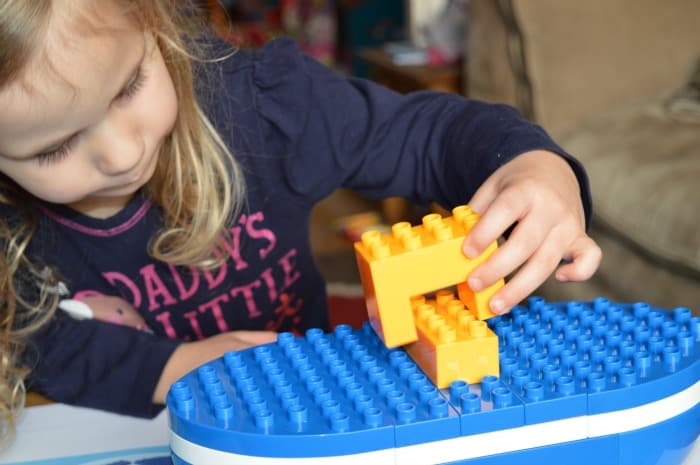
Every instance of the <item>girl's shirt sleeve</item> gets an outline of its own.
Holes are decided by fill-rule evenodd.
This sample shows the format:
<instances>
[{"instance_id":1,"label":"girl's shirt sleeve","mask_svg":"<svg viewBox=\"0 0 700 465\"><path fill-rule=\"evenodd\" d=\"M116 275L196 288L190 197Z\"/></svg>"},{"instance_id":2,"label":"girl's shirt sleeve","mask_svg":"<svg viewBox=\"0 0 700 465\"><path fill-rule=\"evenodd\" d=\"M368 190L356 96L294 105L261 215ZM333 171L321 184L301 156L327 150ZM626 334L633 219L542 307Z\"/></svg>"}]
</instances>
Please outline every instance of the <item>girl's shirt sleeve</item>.
<instances>
[{"instance_id":1,"label":"girl's shirt sleeve","mask_svg":"<svg viewBox=\"0 0 700 465\"><path fill-rule=\"evenodd\" d=\"M163 406L152 404L152 396L163 369L179 342L159 337L129 327L93 320L77 320L59 313L33 340L33 344L27 350L26 355L33 370L29 387L59 402L96 408L135 416L150 417L159 412Z\"/></svg>"},{"instance_id":2,"label":"girl's shirt sleeve","mask_svg":"<svg viewBox=\"0 0 700 465\"><path fill-rule=\"evenodd\" d=\"M542 149L558 153L570 163L578 179L587 220L590 216L591 203L587 176L581 164L557 145L542 128L524 119L511 107L469 100L457 95L425 91L402 95L366 80L345 77L304 55L291 39L277 39L254 55L254 79L258 108L263 120L263 137L270 152L283 155L288 187L293 194L313 202L329 194L338 187L346 187L370 197L402 196L421 204L435 201L447 207L467 202L484 180L498 168L518 155L531 150Z\"/></svg>"}]
</instances>

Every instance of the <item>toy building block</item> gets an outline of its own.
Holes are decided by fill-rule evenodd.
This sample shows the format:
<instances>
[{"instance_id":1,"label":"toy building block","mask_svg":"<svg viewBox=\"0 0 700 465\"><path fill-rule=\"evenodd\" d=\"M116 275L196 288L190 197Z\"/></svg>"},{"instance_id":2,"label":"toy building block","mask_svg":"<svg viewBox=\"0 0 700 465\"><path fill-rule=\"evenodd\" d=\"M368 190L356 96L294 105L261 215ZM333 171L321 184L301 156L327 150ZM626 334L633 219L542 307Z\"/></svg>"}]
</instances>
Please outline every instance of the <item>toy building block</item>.
<instances>
[{"instance_id":1,"label":"toy building block","mask_svg":"<svg viewBox=\"0 0 700 465\"><path fill-rule=\"evenodd\" d=\"M514 463L544 463L632 465L649 464L681 465L700 435L700 319L687 309L663 310L643 303L617 304L601 298L588 302L551 303L532 297L527 304L486 322L499 342L500 377L488 375L475 384L460 379L439 390L403 348L389 350L368 323L359 331L342 324L326 335L319 329L309 329L303 338L282 332L277 342L227 354L187 374L172 386L166 400L170 415L171 447L174 465L253 463L260 465L377 463L399 465L432 464L506 465ZM443 291L427 302L449 314L454 298ZM413 299L420 311L425 308L420 299Z\"/></svg>"},{"instance_id":2,"label":"toy building block","mask_svg":"<svg viewBox=\"0 0 700 465\"><path fill-rule=\"evenodd\" d=\"M456 411L460 414L461 426L461 432L463 436L480 434L524 426L524 408L522 403L498 377L489 375L484 377L479 384L471 384L459 379L450 383L449 388L443 390L444 395L449 398Z\"/></svg>"},{"instance_id":3,"label":"toy building block","mask_svg":"<svg viewBox=\"0 0 700 465\"><path fill-rule=\"evenodd\" d=\"M352 330L348 325L339 325L331 335L317 329L309 330L304 338L296 338L290 333L279 334L278 342L239 352L229 352L220 359L208 363L173 385L168 400L173 412L172 426L177 435L205 442L216 450L247 456L303 457L307 455L332 456L363 454L372 463L392 463L384 451L393 449L397 443L409 445L426 440L435 441L460 436L460 417L403 350L388 350L368 325L361 330Z\"/></svg>"},{"instance_id":4,"label":"toy building block","mask_svg":"<svg viewBox=\"0 0 700 465\"><path fill-rule=\"evenodd\" d=\"M470 383L478 383L485 375L499 376L499 361L498 338L487 326L484 321L476 320L460 300L455 299L452 292L444 290L437 293L435 302L426 301L424 297L412 298L418 340L404 347L407 352L438 388L444 388L454 381L461 380Z\"/></svg>"},{"instance_id":5,"label":"toy building block","mask_svg":"<svg viewBox=\"0 0 700 465\"><path fill-rule=\"evenodd\" d=\"M393 224L391 233L382 234L377 231L364 232L361 241L354 244L359 271L364 290L370 323L388 347L395 347L416 341L418 337L411 305L411 298L464 283L469 273L488 258L497 249L497 243L493 243L476 259L468 259L462 252L462 244L466 236L478 219L478 215L473 212L470 207L463 205L452 210L453 217L442 218L439 214L430 214L423 217L422 225L412 226L406 222ZM483 290L474 293L465 285L459 286L460 298L477 319L485 319L494 316L488 308L488 300L504 284L502 280Z\"/></svg>"},{"instance_id":6,"label":"toy building block","mask_svg":"<svg viewBox=\"0 0 700 465\"><path fill-rule=\"evenodd\" d=\"M604 413L634 408L662 400L680 391L694 389L700 393L700 359L692 354L699 344L693 333L693 319L689 308L679 308L671 312L653 309L646 303L620 304L598 297L589 304L580 302L548 303L540 297L529 298L529 308L517 306L508 314L494 319L489 322L501 339L502 347L500 356L501 378L524 403L526 423L535 423L588 414L588 435L601 431L609 432L616 427Z\"/></svg>"}]
</instances>

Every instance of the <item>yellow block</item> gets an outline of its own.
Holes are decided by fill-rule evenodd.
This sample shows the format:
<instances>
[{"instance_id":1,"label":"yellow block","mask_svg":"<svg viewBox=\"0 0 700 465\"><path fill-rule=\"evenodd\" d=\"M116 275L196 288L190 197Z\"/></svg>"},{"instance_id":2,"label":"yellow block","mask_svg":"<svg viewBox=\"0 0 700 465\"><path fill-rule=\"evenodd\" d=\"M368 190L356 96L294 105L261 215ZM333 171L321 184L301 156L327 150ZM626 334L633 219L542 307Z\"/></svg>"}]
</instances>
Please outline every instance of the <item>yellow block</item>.
<instances>
[{"instance_id":1,"label":"yellow block","mask_svg":"<svg viewBox=\"0 0 700 465\"><path fill-rule=\"evenodd\" d=\"M447 388L454 380L462 380L471 383L478 383L487 375L499 376L498 345L498 338L486 325L484 321L476 320L471 312L467 311L461 301L455 299L443 306L432 302L426 303L416 302L415 312L418 340L404 348L438 388Z\"/></svg>"},{"instance_id":2,"label":"yellow block","mask_svg":"<svg viewBox=\"0 0 700 465\"><path fill-rule=\"evenodd\" d=\"M422 225L412 226L406 222L393 224L391 233L383 234L377 231L364 232L361 241L354 244L359 271L364 290L370 323L388 348L399 346L418 340L410 301L411 297L426 294L465 282L469 273L488 258L497 248L497 243L493 243L477 258L469 259L462 253L462 244L467 234L478 220L478 216L468 206L464 205L452 209L453 217L442 218L439 214L430 214L423 217ZM465 285L458 287L460 296L467 307L479 320L493 316L488 307L489 298L504 284L502 280L482 291L474 293Z\"/></svg>"}]
</instances>

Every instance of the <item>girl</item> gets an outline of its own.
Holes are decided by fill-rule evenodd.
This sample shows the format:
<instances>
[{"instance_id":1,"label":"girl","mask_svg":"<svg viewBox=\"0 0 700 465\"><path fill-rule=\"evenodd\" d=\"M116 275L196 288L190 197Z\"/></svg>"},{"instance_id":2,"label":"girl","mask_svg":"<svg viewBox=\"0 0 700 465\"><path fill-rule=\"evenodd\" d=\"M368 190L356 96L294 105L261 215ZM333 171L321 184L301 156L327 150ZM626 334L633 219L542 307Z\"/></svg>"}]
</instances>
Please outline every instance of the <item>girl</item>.
<instances>
[{"instance_id":1,"label":"girl","mask_svg":"<svg viewBox=\"0 0 700 465\"><path fill-rule=\"evenodd\" d=\"M207 37L186 38L185 31L193 31L192 10L176 0L0 0L0 235L4 252L0 257L1 332L0 409L5 430L10 431L26 385L58 401L145 416L157 413L171 383L190 369L225 352L273 340L276 332L327 326L324 285L312 259L308 238L310 209L341 185L371 197L404 196L418 203L436 201L447 207L468 202L483 218L464 242L464 254L475 256L514 224L508 240L491 259L467 278L475 291L516 270L511 280L489 302L493 310L501 314L528 295L565 259L555 276L562 281L587 279L597 268L601 251L584 232L591 205L584 170L538 127L523 120L512 109L430 92L402 96L360 79L344 79L301 54L291 40L275 40L257 52L231 52ZM80 319L56 311L60 300L64 309L73 311L77 300L112 317ZM217 59L198 60L202 52ZM138 325L113 324L129 320Z\"/></svg>"}]
</instances>

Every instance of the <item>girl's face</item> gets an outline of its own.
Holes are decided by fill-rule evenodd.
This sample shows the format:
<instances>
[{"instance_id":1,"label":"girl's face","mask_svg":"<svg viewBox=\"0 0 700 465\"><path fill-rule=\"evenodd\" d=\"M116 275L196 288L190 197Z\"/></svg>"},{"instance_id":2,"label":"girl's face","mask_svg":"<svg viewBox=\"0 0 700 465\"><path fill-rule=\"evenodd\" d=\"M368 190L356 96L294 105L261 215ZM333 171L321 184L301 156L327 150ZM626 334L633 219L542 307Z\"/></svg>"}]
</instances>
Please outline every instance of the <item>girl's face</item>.
<instances>
[{"instance_id":1,"label":"girl's face","mask_svg":"<svg viewBox=\"0 0 700 465\"><path fill-rule=\"evenodd\" d=\"M49 202L66 204L85 214L96 217L108 217L118 212L153 175L162 141L171 130L176 119L177 101L174 86L154 37L142 31L109 2L100 2L100 13L95 12L89 30L77 29L80 19L71 19L54 12L44 37L45 41L16 80L0 90L0 171L35 196ZM64 0L53 11L71 10L75 2Z\"/></svg>"}]
</instances>

